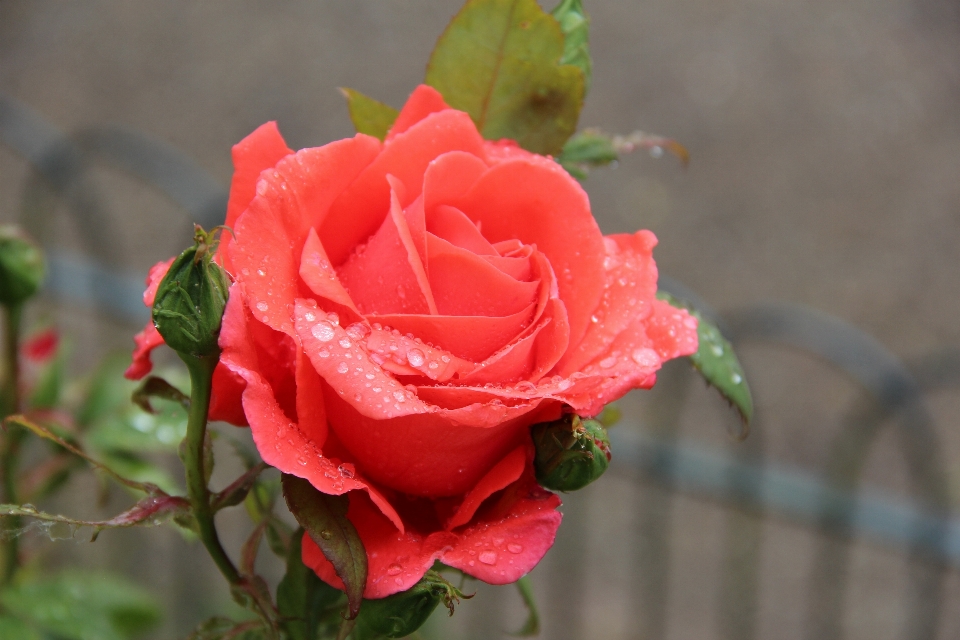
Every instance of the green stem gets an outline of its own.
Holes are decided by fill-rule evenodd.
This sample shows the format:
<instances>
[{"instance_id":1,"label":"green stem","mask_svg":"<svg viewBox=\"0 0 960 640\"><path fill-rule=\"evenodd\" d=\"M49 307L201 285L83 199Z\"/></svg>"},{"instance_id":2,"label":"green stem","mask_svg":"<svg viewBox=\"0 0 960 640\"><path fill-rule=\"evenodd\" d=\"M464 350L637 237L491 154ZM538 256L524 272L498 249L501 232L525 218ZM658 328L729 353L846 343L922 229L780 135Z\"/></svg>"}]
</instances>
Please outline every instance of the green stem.
<instances>
[{"instance_id":1,"label":"green stem","mask_svg":"<svg viewBox=\"0 0 960 640\"><path fill-rule=\"evenodd\" d=\"M210 495L204 470L204 446L211 393L213 373L218 361L218 355L195 358L188 355L181 355L188 368L191 378L191 402L188 421L184 462L189 500L198 525L200 539L220 571L231 585L240 585L243 581L239 573L221 545L215 526L214 516L210 503Z\"/></svg>"},{"instance_id":2,"label":"green stem","mask_svg":"<svg viewBox=\"0 0 960 640\"><path fill-rule=\"evenodd\" d=\"M4 353L6 378L2 390L2 419L21 410L20 385L19 346L22 305L4 305L5 319ZM16 483L16 470L21 443L25 434L22 429L13 427L5 430L0 448L0 472L3 502L16 505L19 501ZM3 572L0 578L0 584L5 585L11 582L19 566L19 543L17 532L22 526L21 518L17 516L9 516L3 519L3 526L8 535L3 548Z\"/></svg>"}]
</instances>

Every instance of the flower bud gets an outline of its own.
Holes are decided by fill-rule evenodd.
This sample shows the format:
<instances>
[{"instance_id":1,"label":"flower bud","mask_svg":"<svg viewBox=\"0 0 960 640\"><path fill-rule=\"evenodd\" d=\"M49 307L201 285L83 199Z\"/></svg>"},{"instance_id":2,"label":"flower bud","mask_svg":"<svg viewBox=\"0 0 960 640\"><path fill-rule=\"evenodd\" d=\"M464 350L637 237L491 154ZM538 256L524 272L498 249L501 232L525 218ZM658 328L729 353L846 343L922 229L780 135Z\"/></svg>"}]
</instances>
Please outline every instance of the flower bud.
<instances>
[{"instance_id":1,"label":"flower bud","mask_svg":"<svg viewBox=\"0 0 960 640\"><path fill-rule=\"evenodd\" d=\"M215 230L207 234L197 225L195 238L196 244L182 253L175 259L158 288L152 311L153 322L167 345L182 355L201 357L219 353L218 341L222 317L228 295L228 277L221 267L212 260Z\"/></svg>"},{"instance_id":2,"label":"flower bud","mask_svg":"<svg viewBox=\"0 0 960 640\"><path fill-rule=\"evenodd\" d=\"M11 225L0 226L0 305L18 305L33 295L39 288L45 276L45 266L42 252L18 227Z\"/></svg>"},{"instance_id":3,"label":"flower bud","mask_svg":"<svg viewBox=\"0 0 960 640\"><path fill-rule=\"evenodd\" d=\"M364 600L351 637L357 640L372 640L378 638L400 638L408 636L421 627L440 602L444 603L452 615L455 601L473 596L465 596L437 572L430 569L419 582L406 591L394 594L382 599Z\"/></svg>"},{"instance_id":4,"label":"flower bud","mask_svg":"<svg viewBox=\"0 0 960 640\"><path fill-rule=\"evenodd\" d=\"M531 430L536 450L534 465L538 482L545 488L560 491L573 491L583 488L601 476L607 469L611 456L608 436L601 423L595 420L585 420L574 414L569 414L556 421L536 424Z\"/></svg>"}]
</instances>

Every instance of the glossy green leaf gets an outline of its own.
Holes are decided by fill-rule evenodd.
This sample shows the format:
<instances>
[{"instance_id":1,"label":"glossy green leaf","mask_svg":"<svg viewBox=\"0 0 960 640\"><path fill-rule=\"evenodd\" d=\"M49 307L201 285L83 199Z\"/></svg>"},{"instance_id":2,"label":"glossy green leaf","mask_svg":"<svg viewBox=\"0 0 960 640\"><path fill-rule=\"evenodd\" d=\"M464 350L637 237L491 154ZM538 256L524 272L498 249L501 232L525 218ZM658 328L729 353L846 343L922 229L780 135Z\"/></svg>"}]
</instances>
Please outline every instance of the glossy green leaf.
<instances>
[{"instance_id":1,"label":"glossy green leaf","mask_svg":"<svg viewBox=\"0 0 960 640\"><path fill-rule=\"evenodd\" d=\"M310 569L302 563L301 548L303 529L299 529L292 534L287 561L287 570L277 589L277 606L281 619L281 626L290 640L313 640L318 637L318 632L322 630L327 632L324 637L340 622L339 613L343 606L344 593L326 584Z\"/></svg>"},{"instance_id":2,"label":"glossy green leaf","mask_svg":"<svg viewBox=\"0 0 960 640\"><path fill-rule=\"evenodd\" d=\"M135 585L118 577L100 573L88 573L69 571L55 577L14 585L0 593L0 602L6 611L51 635L64 640L122 640L138 637L151 630L159 622L160 612L152 596Z\"/></svg>"},{"instance_id":3,"label":"glossy green leaf","mask_svg":"<svg viewBox=\"0 0 960 640\"><path fill-rule=\"evenodd\" d=\"M539 615L532 586L528 576L523 576L515 583L528 612L528 616L523 626L511 635L522 637L529 637L538 635L540 631L540 624Z\"/></svg>"},{"instance_id":4,"label":"glossy green leaf","mask_svg":"<svg viewBox=\"0 0 960 640\"><path fill-rule=\"evenodd\" d=\"M307 480L283 473L282 480L283 494L289 509L299 523L307 532L333 566L345 586L349 605L349 618L355 618L360 608L367 577L367 556L359 535L347 516L349 501L348 495L332 496L318 491Z\"/></svg>"},{"instance_id":5,"label":"glossy green leaf","mask_svg":"<svg viewBox=\"0 0 960 640\"><path fill-rule=\"evenodd\" d=\"M450 106L468 112L484 137L491 140L506 138L516 140L524 149L543 154L557 154L575 130L584 98L584 74L578 66L559 63L564 55L564 35L557 20L543 11L535 0L470 0L453 19L439 39L428 64L426 82L438 90Z\"/></svg>"},{"instance_id":6,"label":"glossy green leaf","mask_svg":"<svg viewBox=\"0 0 960 640\"><path fill-rule=\"evenodd\" d=\"M657 297L676 307L688 310L698 321L698 332L699 344L698 351L690 357L691 362L708 384L716 388L720 393L739 413L744 428L740 437L746 437L753 412L752 396L742 367L729 341L724 338L716 326L703 318L702 314L690 305L663 291L658 291Z\"/></svg>"},{"instance_id":7,"label":"glossy green leaf","mask_svg":"<svg viewBox=\"0 0 960 640\"><path fill-rule=\"evenodd\" d=\"M584 95L588 92L590 87L592 71L592 63L589 51L589 18L583 8L581 0L563 0L552 10L551 14L559 23L564 34L564 52L560 62L564 64L571 64L581 69L584 77Z\"/></svg>"},{"instance_id":8,"label":"glossy green leaf","mask_svg":"<svg viewBox=\"0 0 960 640\"><path fill-rule=\"evenodd\" d=\"M10 615L0 614L0 638L4 639L19 640L43 640L41 634L26 623L19 619Z\"/></svg>"},{"instance_id":9,"label":"glossy green leaf","mask_svg":"<svg viewBox=\"0 0 960 640\"><path fill-rule=\"evenodd\" d=\"M349 113L357 132L373 136L383 141L399 114L398 110L357 91L349 88L340 88L341 92L347 100Z\"/></svg>"}]
</instances>

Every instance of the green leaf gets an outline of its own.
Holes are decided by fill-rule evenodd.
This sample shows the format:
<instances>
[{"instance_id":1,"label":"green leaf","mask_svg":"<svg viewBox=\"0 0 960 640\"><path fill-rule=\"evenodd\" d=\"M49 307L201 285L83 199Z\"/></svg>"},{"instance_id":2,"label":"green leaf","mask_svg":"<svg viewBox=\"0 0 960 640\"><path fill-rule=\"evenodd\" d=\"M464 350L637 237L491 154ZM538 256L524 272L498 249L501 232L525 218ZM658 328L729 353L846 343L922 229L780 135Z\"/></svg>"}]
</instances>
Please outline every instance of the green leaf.
<instances>
[{"instance_id":1,"label":"green leaf","mask_svg":"<svg viewBox=\"0 0 960 640\"><path fill-rule=\"evenodd\" d=\"M538 635L540 631L540 621L532 586L528 576L522 576L516 583L517 588L528 611L528 618L522 627L511 635L522 637L529 637Z\"/></svg>"},{"instance_id":2,"label":"green leaf","mask_svg":"<svg viewBox=\"0 0 960 640\"><path fill-rule=\"evenodd\" d=\"M675 307L688 310L698 321L698 334L699 344L698 351L690 357L691 362L708 384L716 388L720 393L739 413L744 428L740 434L741 438L746 437L753 412L752 396L742 367L729 341L724 338L716 326L703 318L702 314L690 305L663 291L658 291L657 297Z\"/></svg>"},{"instance_id":3,"label":"green leaf","mask_svg":"<svg viewBox=\"0 0 960 640\"><path fill-rule=\"evenodd\" d=\"M426 82L438 90L450 106L468 112L485 138L493 140L504 138L516 140L524 149L540 154L557 154L575 130L585 94L584 72L577 66L559 63L564 54L564 35L557 20L544 12L534 0L470 0L453 19L439 39L427 67Z\"/></svg>"},{"instance_id":4,"label":"green leaf","mask_svg":"<svg viewBox=\"0 0 960 640\"><path fill-rule=\"evenodd\" d=\"M20 640L43 640L40 634L35 630L19 619L9 615L0 614L0 638Z\"/></svg>"},{"instance_id":5,"label":"green leaf","mask_svg":"<svg viewBox=\"0 0 960 640\"><path fill-rule=\"evenodd\" d=\"M262 640L266 637L261 620L249 620L238 622L218 615L203 622L188 636L188 640Z\"/></svg>"},{"instance_id":6,"label":"green leaf","mask_svg":"<svg viewBox=\"0 0 960 640\"><path fill-rule=\"evenodd\" d=\"M287 561L287 570L277 589L277 608L282 620L281 626L290 640L313 640L318 637L318 631L325 627L328 634L340 623L339 613L344 593L326 584L310 569L303 564L301 554L302 550L301 546L304 530L299 528L292 536Z\"/></svg>"},{"instance_id":7,"label":"green leaf","mask_svg":"<svg viewBox=\"0 0 960 640\"><path fill-rule=\"evenodd\" d=\"M563 0L554 8L551 14L559 23L564 34L564 52L560 62L564 64L571 64L581 69L584 79L584 94L588 93L591 81L592 67L588 44L589 40L589 18L582 6L581 0Z\"/></svg>"},{"instance_id":8,"label":"green leaf","mask_svg":"<svg viewBox=\"0 0 960 640\"><path fill-rule=\"evenodd\" d=\"M121 640L137 637L151 630L159 622L160 612L152 596L135 585L121 578L100 573L85 573L77 571L67 571L58 576L20 584L8 588L0 594L0 600L5 610L50 634L65 640Z\"/></svg>"},{"instance_id":9,"label":"green leaf","mask_svg":"<svg viewBox=\"0 0 960 640\"><path fill-rule=\"evenodd\" d=\"M349 607L349 618L355 618L360 609L367 576L367 556L359 535L347 516L349 501L348 495L332 496L318 491L307 480L283 473L282 478L283 492L288 508L330 562L345 585Z\"/></svg>"},{"instance_id":10,"label":"green leaf","mask_svg":"<svg viewBox=\"0 0 960 640\"><path fill-rule=\"evenodd\" d=\"M269 467L266 463L261 462L249 469L226 488L211 497L211 509L215 513L221 509L238 505L246 499L261 472Z\"/></svg>"},{"instance_id":11,"label":"green leaf","mask_svg":"<svg viewBox=\"0 0 960 640\"><path fill-rule=\"evenodd\" d=\"M349 113L357 132L373 136L383 141L397 117L399 113L396 109L352 89L346 88L340 88L341 92L347 100Z\"/></svg>"}]
</instances>

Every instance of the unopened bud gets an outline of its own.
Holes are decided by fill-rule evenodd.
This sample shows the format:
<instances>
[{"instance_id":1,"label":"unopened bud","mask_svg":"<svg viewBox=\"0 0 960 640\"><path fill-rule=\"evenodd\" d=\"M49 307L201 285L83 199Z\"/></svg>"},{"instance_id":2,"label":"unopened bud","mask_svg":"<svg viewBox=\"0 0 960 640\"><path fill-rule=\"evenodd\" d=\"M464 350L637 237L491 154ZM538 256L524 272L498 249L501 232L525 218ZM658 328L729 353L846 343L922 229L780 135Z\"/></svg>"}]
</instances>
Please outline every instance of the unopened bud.
<instances>
[{"instance_id":1,"label":"unopened bud","mask_svg":"<svg viewBox=\"0 0 960 640\"><path fill-rule=\"evenodd\" d=\"M195 237L196 244L179 255L171 265L166 275L159 285L152 310L153 322L167 345L182 355L197 357L209 356L218 353L218 341L222 317L226 304L229 284L227 274L212 259L215 246L214 236L217 230L206 233L198 225Z\"/></svg>"},{"instance_id":2,"label":"unopened bud","mask_svg":"<svg viewBox=\"0 0 960 640\"><path fill-rule=\"evenodd\" d=\"M536 450L535 469L537 480L544 488L566 492L581 489L601 476L607 469L611 456L608 436L601 423L595 420L585 420L574 414L569 414L557 421L535 424L532 429L532 435Z\"/></svg>"},{"instance_id":3,"label":"unopened bud","mask_svg":"<svg viewBox=\"0 0 960 640\"><path fill-rule=\"evenodd\" d=\"M379 638L403 638L413 633L423 625L427 619L442 601L453 614L454 604L462 598L469 598L443 578L437 571L429 570L419 582L406 591L394 594L385 598L372 600L364 600L351 637L357 640L373 640Z\"/></svg>"},{"instance_id":4,"label":"unopened bud","mask_svg":"<svg viewBox=\"0 0 960 640\"><path fill-rule=\"evenodd\" d=\"M0 303L7 306L20 304L36 293L42 283L45 273L45 265L42 252L18 227L11 225L0 226Z\"/></svg>"}]
</instances>

